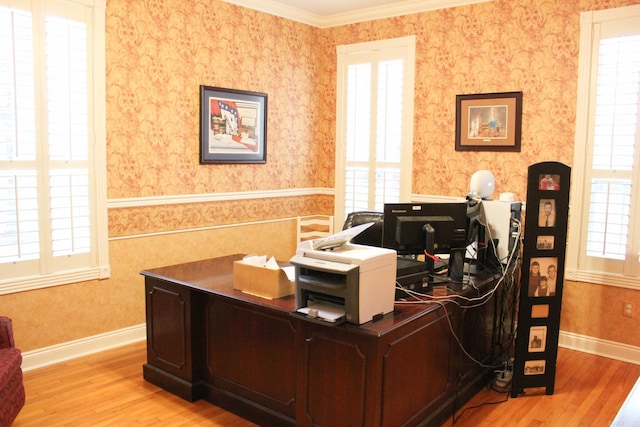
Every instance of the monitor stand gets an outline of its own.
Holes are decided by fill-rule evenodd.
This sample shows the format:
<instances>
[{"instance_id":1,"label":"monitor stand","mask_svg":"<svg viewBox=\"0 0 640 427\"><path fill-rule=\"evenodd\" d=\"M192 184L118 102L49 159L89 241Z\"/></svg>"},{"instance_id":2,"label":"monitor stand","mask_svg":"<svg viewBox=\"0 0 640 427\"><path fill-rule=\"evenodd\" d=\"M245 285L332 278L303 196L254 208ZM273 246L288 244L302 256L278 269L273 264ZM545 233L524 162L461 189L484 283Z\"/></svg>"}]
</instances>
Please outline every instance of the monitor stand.
<instances>
[{"instance_id":1,"label":"monitor stand","mask_svg":"<svg viewBox=\"0 0 640 427\"><path fill-rule=\"evenodd\" d=\"M449 265L449 276L452 282L462 283L464 278L464 256L467 248L461 249L452 250L450 254Z\"/></svg>"}]
</instances>

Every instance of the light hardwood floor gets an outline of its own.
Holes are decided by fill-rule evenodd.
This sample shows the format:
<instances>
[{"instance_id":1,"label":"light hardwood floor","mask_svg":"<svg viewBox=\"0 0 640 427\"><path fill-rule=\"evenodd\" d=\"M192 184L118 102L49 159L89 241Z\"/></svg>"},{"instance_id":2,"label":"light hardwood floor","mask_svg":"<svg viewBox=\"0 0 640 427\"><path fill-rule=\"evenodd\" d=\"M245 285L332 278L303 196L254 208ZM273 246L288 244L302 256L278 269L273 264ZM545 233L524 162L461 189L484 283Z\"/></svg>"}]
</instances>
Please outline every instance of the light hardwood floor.
<instances>
[{"instance_id":1,"label":"light hardwood floor","mask_svg":"<svg viewBox=\"0 0 640 427\"><path fill-rule=\"evenodd\" d=\"M142 365L146 359L145 341L24 373L27 402L12 427L43 426L208 426L243 427L255 425L204 401L189 403L144 381L142 377ZM513 399L490 390L483 390L456 413L456 423L451 417L444 426L552 426L609 426L640 374L640 366L560 348L555 393L550 396L545 395L544 390L528 390L526 395ZM482 403L505 401L466 410Z\"/></svg>"}]
</instances>

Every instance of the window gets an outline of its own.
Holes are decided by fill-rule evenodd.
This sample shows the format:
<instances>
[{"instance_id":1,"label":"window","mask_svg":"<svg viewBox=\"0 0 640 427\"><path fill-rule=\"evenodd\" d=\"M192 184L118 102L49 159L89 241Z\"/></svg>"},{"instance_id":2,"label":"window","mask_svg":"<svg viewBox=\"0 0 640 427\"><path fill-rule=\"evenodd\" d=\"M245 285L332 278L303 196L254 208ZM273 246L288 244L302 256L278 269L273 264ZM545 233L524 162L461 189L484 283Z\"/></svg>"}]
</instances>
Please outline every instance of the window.
<instances>
[{"instance_id":1,"label":"window","mask_svg":"<svg viewBox=\"0 0 640 427\"><path fill-rule=\"evenodd\" d=\"M0 0L0 96L0 294L105 277L109 275L106 221L106 152L105 133L104 0L100 6L54 0Z\"/></svg>"},{"instance_id":2,"label":"window","mask_svg":"<svg viewBox=\"0 0 640 427\"><path fill-rule=\"evenodd\" d=\"M337 105L336 194L335 217L337 221L343 220L349 212L363 210L383 211L384 203L408 200L411 195L415 36L343 46L338 47Z\"/></svg>"},{"instance_id":3,"label":"window","mask_svg":"<svg viewBox=\"0 0 640 427\"><path fill-rule=\"evenodd\" d=\"M581 15L581 31L576 138L570 219L567 274L569 279L629 287L640 288L640 170L640 128L640 5L594 12L586 12Z\"/></svg>"}]
</instances>

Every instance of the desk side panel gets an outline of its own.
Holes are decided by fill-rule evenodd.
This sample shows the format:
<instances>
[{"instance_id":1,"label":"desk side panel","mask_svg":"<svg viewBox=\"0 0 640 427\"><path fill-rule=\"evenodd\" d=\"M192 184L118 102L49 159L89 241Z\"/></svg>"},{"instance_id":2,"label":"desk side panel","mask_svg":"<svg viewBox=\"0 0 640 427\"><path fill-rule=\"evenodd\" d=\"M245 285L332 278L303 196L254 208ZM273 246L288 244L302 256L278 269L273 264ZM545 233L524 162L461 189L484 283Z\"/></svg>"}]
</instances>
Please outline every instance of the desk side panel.
<instances>
[{"instance_id":1,"label":"desk side panel","mask_svg":"<svg viewBox=\"0 0 640 427\"><path fill-rule=\"evenodd\" d=\"M303 320L301 326L303 332L300 336L301 354L299 361L299 400L297 425L302 426L350 427L355 426L376 425L367 420L366 401L368 386L368 375L375 366L375 337L369 336L339 327L317 325ZM376 382L375 375L371 375L372 382Z\"/></svg>"},{"instance_id":2,"label":"desk side panel","mask_svg":"<svg viewBox=\"0 0 640 427\"><path fill-rule=\"evenodd\" d=\"M205 382L211 387L210 392L214 394L220 392L235 396L242 400L250 401L260 406L295 419L296 381L296 349L295 345L296 327L294 319L286 312L259 308L218 297L210 296L206 308L205 330L206 338L206 357Z\"/></svg>"},{"instance_id":3,"label":"desk side panel","mask_svg":"<svg viewBox=\"0 0 640 427\"><path fill-rule=\"evenodd\" d=\"M416 425L422 420L427 418L451 396L455 373L455 361L453 357L456 344L450 330L447 315L454 317L453 313L445 314L443 307L426 314L414 322L411 328L385 344L385 352L382 358L383 363L382 380L382 426ZM456 324L453 318L451 323Z\"/></svg>"},{"instance_id":4,"label":"desk side panel","mask_svg":"<svg viewBox=\"0 0 640 427\"><path fill-rule=\"evenodd\" d=\"M192 381L191 344L191 337L190 292L187 288L164 281L151 278L145 278L146 303L147 339L147 359L148 363L162 370L188 381Z\"/></svg>"},{"instance_id":5,"label":"desk side panel","mask_svg":"<svg viewBox=\"0 0 640 427\"><path fill-rule=\"evenodd\" d=\"M145 277L145 286L147 339L147 362L143 367L143 376L146 380L179 396L189 401L198 400L197 380L192 359L193 350L192 345L192 295L190 289L160 279Z\"/></svg>"}]
</instances>

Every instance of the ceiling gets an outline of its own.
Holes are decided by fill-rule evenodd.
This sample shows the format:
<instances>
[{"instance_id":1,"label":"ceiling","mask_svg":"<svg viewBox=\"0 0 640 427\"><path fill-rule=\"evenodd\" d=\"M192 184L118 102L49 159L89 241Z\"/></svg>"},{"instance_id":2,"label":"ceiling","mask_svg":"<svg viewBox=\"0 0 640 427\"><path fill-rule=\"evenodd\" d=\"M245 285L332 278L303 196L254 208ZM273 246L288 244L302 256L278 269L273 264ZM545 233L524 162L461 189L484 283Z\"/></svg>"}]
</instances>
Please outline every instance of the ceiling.
<instances>
[{"instance_id":1,"label":"ceiling","mask_svg":"<svg viewBox=\"0 0 640 427\"><path fill-rule=\"evenodd\" d=\"M273 3L277 3L321 16L328 16L361 10L379 6L385 6L406 1L404 0L320 0L269 0Z\"/></svg>"},{"instance_id":2,"label":"ceiling","mask_svg":"<svg viewBox=\"0 0 640 427\"><path fill-rule=\"evenodd\" d=\"M484 2L494 0L222 0L227 2L322 28L397 16Z\"/></svg>"}]
</instances>

